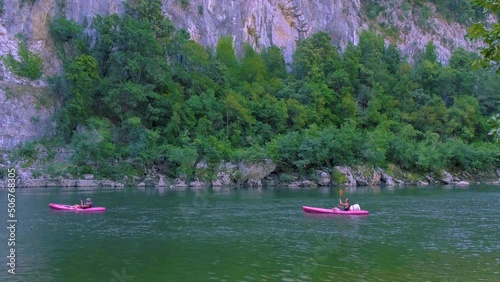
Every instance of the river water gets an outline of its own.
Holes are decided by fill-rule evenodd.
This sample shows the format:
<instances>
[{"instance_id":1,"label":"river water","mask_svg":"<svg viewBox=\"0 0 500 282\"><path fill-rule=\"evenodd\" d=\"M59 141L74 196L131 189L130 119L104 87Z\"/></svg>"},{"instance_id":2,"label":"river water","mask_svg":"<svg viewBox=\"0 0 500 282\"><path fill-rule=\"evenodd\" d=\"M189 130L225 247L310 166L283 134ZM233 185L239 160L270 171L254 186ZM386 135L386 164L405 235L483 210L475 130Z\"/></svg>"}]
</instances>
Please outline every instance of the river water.
<instances>
[{"instance_id":1,"label":"river water","mask_svg":"<svg viewBox=\"0 0 500 282\"><path fill-rule=\"evenodd\" d=\"M151 188L142 189L134 188L113 189L107 188L81 189L72 188L16 189L16 275L8 274L7 258L8 254L7 190L0 190L0 212L4 213L1 230L0 255L3 259L0 281L107 281L114 282L137 281L447 281L500 281L500 187L481 185L462 188L451 186L388 188L360 188L344 191L344 197L370 211L370 215L356 217L306 214L301 210L302 205L329 207L337 205L339 188L295 189L241 189L233 188L178 190ZM63 203L72 204L91 196L96 206L106 206L108 210L104 213L87 214L50 210L47 203Z\"/></svg>"}]
</instances>

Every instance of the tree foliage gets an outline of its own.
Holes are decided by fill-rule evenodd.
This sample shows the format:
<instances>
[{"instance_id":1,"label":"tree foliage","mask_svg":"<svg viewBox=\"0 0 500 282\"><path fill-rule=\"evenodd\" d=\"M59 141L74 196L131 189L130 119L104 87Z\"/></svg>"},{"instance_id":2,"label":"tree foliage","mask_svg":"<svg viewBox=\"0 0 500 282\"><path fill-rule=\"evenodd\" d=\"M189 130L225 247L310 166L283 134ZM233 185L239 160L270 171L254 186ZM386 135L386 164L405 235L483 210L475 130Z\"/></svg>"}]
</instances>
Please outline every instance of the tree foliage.
<instances>
[{"instance_id":1,"label":"tree foliage","mask_svg":"<svg viewBox=\"0 0 500 282\"><path fill-rule=\"evenodd\" d=\"M3 59L5 64L11 71L17 75L34 80L39 79L42 75L43 60L37 53L31 52L28 48L27 44L22 40L19 45L19 49L18 53L19 57L19 61L15 59L13 55L9 53Z\"/></svg>"},{"instance_id":2,"label":"tree foliage","mask_svg":"<svg viewBox=\"0 0 500 282\"><path fill-rule=\"evenodd\" d=\"M475 62L474 66L477 67L492 69L499 73L500 73L500 25L497 21L489 26L484 23L477 23L472 25L469 29L467 35L470 39L483 42L485 46L481 49L480 53L481 57ZM500 11L500 0L472 0L473 3L478 6L484 8L484 12L490 12L498 15ZM490 119L490 125L492 129L489 134L494 135L497 142L500 135L499 131L497 130L496 121L498 117L498 113Z\"/></svg>"},{"instance_id":3,"label":"tree foliage","mask_svg":"<svg viewBox=\"0 0 500 282\"><path fill-rule=\"evenodd\" d=\"M482 57L476 61L475 65L476 67L491 68L500 73L499 63L500 61L500 51L499 47L500 33L500 23L494 23L489 26L487 24L479 22L472 25L468 30L468 36L470 39L483 42L485 46L481 48L480 53ZM487 11L497 14L500 12L500 0L472 0L473 3L483 8Z\"/></svg>"}]
</instances>

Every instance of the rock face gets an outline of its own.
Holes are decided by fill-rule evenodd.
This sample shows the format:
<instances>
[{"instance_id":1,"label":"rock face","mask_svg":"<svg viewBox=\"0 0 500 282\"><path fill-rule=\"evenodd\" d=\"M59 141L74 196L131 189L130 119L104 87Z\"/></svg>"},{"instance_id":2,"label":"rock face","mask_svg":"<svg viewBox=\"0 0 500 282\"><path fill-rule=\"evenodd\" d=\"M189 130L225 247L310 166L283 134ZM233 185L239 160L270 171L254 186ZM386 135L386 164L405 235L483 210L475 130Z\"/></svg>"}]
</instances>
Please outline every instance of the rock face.
<instances>
[{"instance_id":1,"label":"rock face","mask_svg":"<svg viewBox=\"0 0 500 282\"><path fill-rule=\"evenodd\" d=\"M358 186L357 182L352 172L350 167L344 166L335 166L334 169L334 174L338 175L337 176L336 179L332 180L332 184L342 186L354 187Z\"/></svg>"},{"instance_id":2,"label":"rock face","mask_svg":"<svg viewBox=\"0 0 500 282\"><path fill-rule=\"evenodd\" d=\"M380 173L380 179L385 185L390 187L395 186L395 182L393 177L384 172L382 169L380 169L376 170Z\"/></svg>"},{"instance_id":3,"label":"rock face","mask_svg":"<svg viewBox=\"0 0 500 282\"><path fill-rule=\"evenodd\" d=\"M331 183L331 177L329 173L324 171L317 171L317 178L318 176L317 184L321 186L329 186Z\"/></svg>"},{"instance_id":4,"label":"rock face","mask_svg":"<svg viewBox=\"0 0 500 282\"><path fill-rule=\"evenodd\" d=\"M369 167L353 167L351 170L354 177L358 186L372 186L379 185L380 183L381 177L381 173L379 170Z\"/></svg>"},{"instance_id":5,"label":"rock face","mask_svg":"<svg viewBox=\"0 0 500 282\"><path fill-rule=\"evenodd\" d=\"M51 178L41 178L37 179L18 179L16 185L18 187L29 188L52 187L113 187L120 188L124 187L124 184L120 183L110 180L105 179L101 180L75 179Z\"/></svg>"},{"instance_id":6,"label":"rock face","mask_svg":"<svg viewBox=\"0 0 500 282\"><path fill-rule=\"evenodd\" d=\"M190 34L192 39L205 46L213 49L222 36L232 36L236 52L241 56L245 42L250 43L258 51L273 44L282 49L286 62L290 64L298 41L320 31L329 33L333 44L341 50L350 42L358 44L361 31L372 27L384 35L387 43L392 42L396 43L404 54L410 57L418 50L422 49L429 41L433 41L440 60L445 63L449 59L452 50L460 46L470 50L475 47L465 40L466 28L456 23L449 23L436 13L432 3L425 3L431 12L424 24L413 11L404 7L407 1L399 0L377 1L377 5L382 5L383 12L371 19L366 16L366 9L359 0L346 1L342 0L231 0L227 1L211 0L163 0L163 13L173 20L175 27L187 30ZM40 81L26 81L9 72L1 59L0 62L0 104L5 105L5 96L19 85L28 85L32 87L45 87L44 79L48 76L60 72L61 64L57 57L53 43L49 36L49 24L52 18L65 17L83 25L88 29L94 15L123 14L125 0L65 0L38 0L36 1L1 1L3 13L0 18L0 57L11 53L18 60L19 40L15 37L20 34L24 37L30 50L37 53L44 61L44 75ZM26 89L17 93L22 96L18 102L11 101L9 106L3 106L0 111L9 120L0 122L0 145L5 148L9 148L24 141L39 137L51 131L51 128L43 128L35 124L34 121L45 125L47 116L57 106L52 104L42 106L42 112L35 113L37 108L27 97L33 96L36 90ZM19 133L11 132L12 123L18 124L20 128L26 129Z\"/></svg>"},{"instance_id":7,"label":"rock face","mask_svg":"<svg viewBox=\"0 0 500 282\"><path fill-rule=\"evenodd\" d=\"M51 118L54 109L50 104L46 104L43 100L45 96L43 87L27 85L13 84L8 84L0 82L0 111L1 115L0 122L0 148L11 148L20 143L32 140L42 136L49 135L53 133L55 126Z\"/></svg>"},{"instance_id":8,"label":"rock face","mask_svg":"<svg viewBox=\"0 0 500 282\"><path fill-rule=\"evenodd\" d=\"M443 171L443 177L441 178L441 182L444 184L452 184L454 181L453 177L449 172L445 171Z\"/></svg>"},{"instance_id":9,"label":"rock face","mask_svg":"<svg viewBox=\"0 0 500 282\"><path fill-rule=\"evenodd\" d=\"M363 21L360 15L361 4L359 0L349 1L336 0L332 1L317 0L309 1L285 0L250 1L246 0L219 1L215 0L191 0L189 7L181 8L175 0L165 1L165 12L177 26L188 31L193 39L205 46L215 47L221 36L233 36L236 51L241 54L245 42L249 43L258 50L271 45L276 45L282 49L287 62L290 64L297 40L305 38L318 31L325 31L331 33L336 46L344 46L349 42L357 43L359 39L359 32L369 26Z\"/></svg>"},{"instance_id":10,"label":"rock face","mask_svg":"<svg viewBox=\"0 0 500 282\"><path fill-rule=\"evenodd\" d=\"M238 167L241 174L241 181L246 182L250 186L255 187L255 186L259 187L262 186L261 180L273 172L276 168L276 164L270 160L266 160L260 162L249 164L244 163L246 162L240 162Z\"/></svg>"},{"instance_id":11,"label":"rock face","mask_svg":"<svg viewBox=\"0 0 500 282\"><path fill-rule=\"evenodd\" d=\"M449 58L452 50L460 45L470 50L474 46L465 39L466 27L458 24L448 22L436 13L434 6L430 2L426 4L430 11L430 17L423 23L419 23L419 15L404 7L405 0L377 1L385 10L375 19L368 18L360 0L345 1L341 0L266 0L232 0L228 1L208 0L190 0L186 6L177 0L163 0L163 13L171 19L175 26L186 30L191 34L191 38L207 47L215 47L221 36L232 36L237 51L241 52L246 41L258 49L272 45L279 46L284 52L286 60L290 62L298 40L306 38L315 32L324 31L331 35L333 44L341 48L345 47L349 42L358 43L360 32L380 23L395 30L390 36L384 30L380 30L382 34L386 34L387 39L396 43L405 54L411 55L416 51L423 48L430 40L434 41L440 60L446 62ZM89 28L93 17L97 15L120 14L124 12L124 0L90 0L86 1L72 0L62 1L50 0L38 0L36 1L4 1L4 12L0 21L0 56L10 53L17 57L17 34L22 34L28 39L30 47L42 54L50 63L45 67L59 67L53 61L56 57L49 35L48 25L51 19L62 16L75 21Z\"/></svg>"},{"instance_id":12,"label":"rock face","mask_svg":"<svg viewBox=\"0 0 500 282\"><path fill-rule=\"evenodd\" d=\"M212 181L212 185L215 186L221 186L233 184L234 179L236 178L235 176L237 173L237 166L233 164L229 163L224 163L226 164L221 164L218 169L217 176L216 180Z\"/></svg>"},{"instance_id":13,"label":"rock face","mask_svg":"<svg viewBox=\"0 0 500 282\"><path fill-rule=\"evenodd\" d=\"M447 62L453 49L459 46L471 50L475 47L465 39L466 28L456 23L447 22L444 18L435 14L435 7L431 4L427 4L432 15L423 23L419 23L419 16L412 11L404 8L405 1L401 0L383 1L377 1L385 10L374 20L368 19L363 8L360 0L347 1L337 0L330 1L318 0L270 0L266 1L248 0L219 1L213 0L191 0L189 6L182 8L176 0L164 1L165 13L174 21L175 25L188 31L193 39L205 46L215 47L220 36L232 36L238 53L242 53L243 43L248 42L257 50L272 45L276 45L282 49L287 63L291 63L297 40L305 38L316 32L323 31L331 35L333 44L342 50L349 42L357 44L362 31L374 26L373 22L381 23L385 26L394 31L391 35L386 36L387 40L396 43L404 54L411 56L423 48L430 41L434 42L439 59L443 62Z\"/></svg>"}]
</instances>

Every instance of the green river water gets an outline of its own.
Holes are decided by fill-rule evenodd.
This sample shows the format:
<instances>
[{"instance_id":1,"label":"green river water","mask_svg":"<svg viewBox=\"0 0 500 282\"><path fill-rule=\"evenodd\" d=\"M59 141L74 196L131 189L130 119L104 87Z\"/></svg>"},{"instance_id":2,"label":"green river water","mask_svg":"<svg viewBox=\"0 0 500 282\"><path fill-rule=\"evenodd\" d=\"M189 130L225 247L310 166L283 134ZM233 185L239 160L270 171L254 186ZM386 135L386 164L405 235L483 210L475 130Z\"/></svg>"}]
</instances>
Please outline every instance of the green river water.
<instances>
[{"instance_id":1,"label":"green river water","mask_svg":"<svg viewBox=\"0 0 500 282\"><path fill-rule=\"evenodd\" d=\"M306 214L301 210L302 205L329 207L337 204L339 188L295 189L248 189L234 188L177 190L152 188L95 189L57 188L16 190L16 228L15 233L16 275L8 274L9 236L7 217L7 189L0 190L2 219L0 255L3 259L0 281L104 281L108 282L151 281L436 281L500 281L500 186L479 185L462 188L453 186L345 189L343 195L370 212L368 216L336 216ZM49 210L48 202L72 204L91 196L95 205L108 207L106 212L89 214Z\"/></svg>"}]
</instances>

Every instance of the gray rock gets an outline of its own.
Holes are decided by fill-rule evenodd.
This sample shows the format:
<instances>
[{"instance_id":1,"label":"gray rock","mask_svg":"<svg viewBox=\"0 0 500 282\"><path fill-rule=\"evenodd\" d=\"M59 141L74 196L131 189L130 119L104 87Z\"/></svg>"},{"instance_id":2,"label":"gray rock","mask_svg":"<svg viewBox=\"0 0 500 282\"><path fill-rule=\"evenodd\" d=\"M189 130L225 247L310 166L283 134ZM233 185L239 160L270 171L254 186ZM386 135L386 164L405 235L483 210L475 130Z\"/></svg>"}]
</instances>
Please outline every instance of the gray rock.
<instances>
[{"instance_id":1,"label":"gray rock","mask_svg":"<svg viewBox=\"0 0 500 282\"><path fill-rule=\"evenodd\" d=\"M352 174L355 179L358 186L372 186L379 185L381 177L381 175L379 171L371 167L359 166L355 167L354 166L351 170Z\"/></svg>"},{"instance_id":2,"label":"gray rock","mask_svg":"<svg viewBox=\"0 0 500 282\"><path fill-rule=\"evenodd\" d=\"M175 182L169 187L174 188L187 188L188 186L185 181L185 180L181 178L177 178L173 181Z\"/></svg>"},{"instance_id":3,"label":"gray rock","mask_svg":"<svg viewBox=\"0 0 500 282\"><path fill-rule=\"evenodd\" d=\"M208 185L205 182L201 181L197 178L196 179L190 182L189 185L191 187L196 188L200 188L205 187Z\"/></svg>"},{"instance_id":4,"label":"gray rock","mask_svg":"<svg viewBox=\"0 0 500 282\"><path fill-rule=\"evenodd\" d=\"M500 185L500 179L499 179L496 181L490 182L490 184L499 185Z\"/></svg>"},{"instance_id":5,"label":"gray rock","mask_svg":"<svg viewBox=\"0 0 500 282\"><path fill-rule=\"evenodd\" d=\"M393 177L384 172L381 168L377 169L380 174L380 180L387 186L391 186L389 187L395 186L395 182Z\"/></svg>"},{"instance_id":6,"label":"gray rock","mask_svg":"<svg viewBox=\"0 0 500 282\"><path fill-rule=\"evenodd\" d=\"M212 185L217 187L222 186L230 185L235 183L235 181L237 173L237 169L238 169L236 165L230 163L220 164L217 174L217 179L213 181L212 180Z\"/></svg>"},{"instance_id":7,"label":"gray rock","mask_svg":"<svg viewBox=\"0 0 500 282\"><path fill-rule=\"evenodd\" d=\"M448 172L443 170L443 175L441 179L440 179L443 184L452 184L454 181L453 176Z\"/></svg>"},{"instance_id":8,"label":"gray rock","mask_svg":"<svg viewBox=\"0 0 500 282\"><path fill-rule=\"evenodd\" d=\"M317 178L318 176L317 184L321 186L329 186L331 183L331 177L329 173L324 171L317 171Z\"/></svg>"},{"instance_id":9,"label":"gray rock","mask_svg":"<svg viewBox=\"0 0 500 282\"><path fill-rule=\"evenodd\" d=\"M85 174L84 176L83 174L83 179L88 180L94 180L94 175L92 174Z\"/></svg>"},{"instance_id":10,"label":"gray rock","mask_svg":"<svg viewBox=\"0 0 500 282\"><path fill-rule=\"evenodd\" d=\"M317 183L309 180L302 180L298 181L294 181L287 184L287 187L289 188L293 188L310 187L317 187Z\"/></svg>"},{"instance_id":11,"label":"gray rock","mask_svg":"<svg viewBox=\"0 0 500 282\"><path fill-rule=\"evenodd\" d=\"M276 168L276 164L269 159L254 163L248 164L244 162L240 162L238 166L239 170L241 174L241 180L245 182L250 179L255 180L260 180L271 174Z\"/></svg>"},{"instance_id":12,"label":"gray rock","mask_svg":"<svg viewBox=\"0 0 500 282\"><path fill-rule=\"evenodd\" d=\"M394 179L394 182L399 185L405 185L406 184L405 181L398 179Z\"/></svg>"},{"instance_id":13,"label":"gray rock","mask_svg":"<svg viewBox=\"0 0 500 282\"><path fill-rule=\"evenodd\" d=\"M76 187L77 185L77 180L71 179L62 179L62 178L59 180L60 186L65 187Z\"/></svg>"},{"instance_id":14,"label":"gray rock","mask_svg":"<svg viewBox=\"0 0 500 282\"><path fill-rule=\"evenodd\" d=\"M249 187L258 188L263 186L262 183L263 182L259 179L248 179L246 183L247 186Z\"/></svg>"},{"instance_id":15,"label":"gray rock","mask_svg":"<svg viewBox=\"0 0 500 282\"><path fill-rule=\"evenodd\" d=\"M108 187L123 188L125 184L117 182L107 179L103 179L103 180L98 181L100 187Z\"/></svg>"},{"instance_id":16,"label":"gray rock","mask_svg":"<svg viewBox=\"0 0 500 282\"><path fill-rule=\"evenodd\" d=\"M99 185L99 181L95 180L93 180L79 179L77 182L77 187L98 187Z\"/></svg>"},{"instance_id":17,"label":"gray rock","mask_svg":"<svg viewBox=\"0 0 500 282\"><path fill-rule=\"evenodd\" d=\"M164 187L166 186L165 181L165 177L162 175L160 175L159 178L159 180L156 186L159 187Z\"/></svg>"},{"instance_id":18,"label":"gray rock","mask_svg":"<svg viewBox=\"0 0 500 282\"><path fill-rule=\"evenodd\" d=\"M339 173L344 176L345 180L346 181L340 181L339 183L339 179L333 179L332 181L334 185L339 185L351 187L355 187L357 186L357 182L353 175L353 174L350 167L346 166L335 166L333 171Z\"/></svg>"},{"instance_id":19,"label":"gray rock","mask_svg":"<svg viewBox=\"0 0 500 282\"><path fill-rule=\"evenodd\" d=\"M22 179L17 187L30 188L34 188L47 187L47 180L45 179Z\"/></svg>"}]
</instances>

